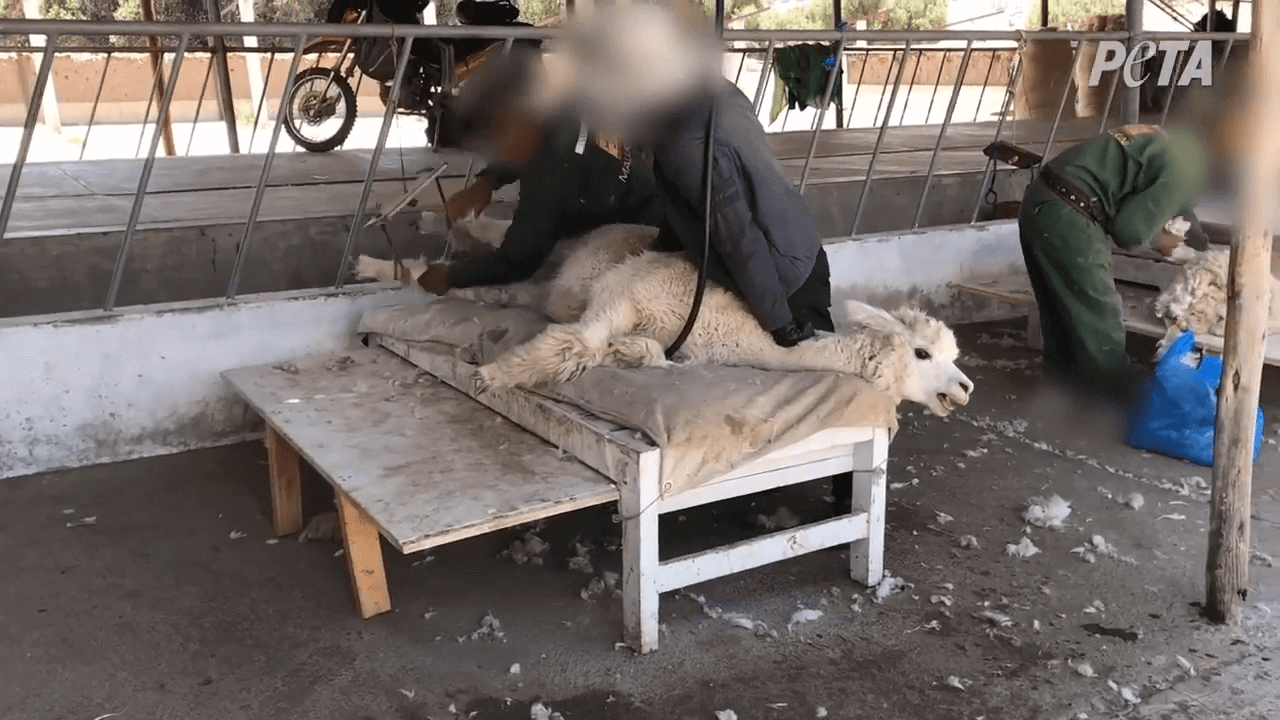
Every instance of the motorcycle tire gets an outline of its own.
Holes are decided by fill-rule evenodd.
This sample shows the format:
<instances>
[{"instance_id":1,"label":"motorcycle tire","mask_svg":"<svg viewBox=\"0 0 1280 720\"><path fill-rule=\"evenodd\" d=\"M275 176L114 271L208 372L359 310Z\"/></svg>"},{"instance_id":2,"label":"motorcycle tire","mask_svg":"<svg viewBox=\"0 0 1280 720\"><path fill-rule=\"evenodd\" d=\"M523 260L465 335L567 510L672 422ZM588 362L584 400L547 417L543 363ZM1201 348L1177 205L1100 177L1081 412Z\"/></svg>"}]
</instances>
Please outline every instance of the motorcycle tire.
<instances>
[{"instance_id":1,"label":"motorcycle tire","mask_svg":"<svg viewBox=\"0 0 1280 720\"><path fill-rule=\"evenodd\" d=\"M349 82L335 70L330 68L314 67L303 70L295 76L289 97L284 104L285 119L284 126L285 131L296 144L311 152L328 152L342 145L351 133L357 114L356 96ZM304 123L303 119L295 116L295 102L297 93L311 83L304 82L317 77L330 80L341 96L346 111L336 132L326 139L318 140L304 137L299 129Z\"/></svg>"}]
</instances>

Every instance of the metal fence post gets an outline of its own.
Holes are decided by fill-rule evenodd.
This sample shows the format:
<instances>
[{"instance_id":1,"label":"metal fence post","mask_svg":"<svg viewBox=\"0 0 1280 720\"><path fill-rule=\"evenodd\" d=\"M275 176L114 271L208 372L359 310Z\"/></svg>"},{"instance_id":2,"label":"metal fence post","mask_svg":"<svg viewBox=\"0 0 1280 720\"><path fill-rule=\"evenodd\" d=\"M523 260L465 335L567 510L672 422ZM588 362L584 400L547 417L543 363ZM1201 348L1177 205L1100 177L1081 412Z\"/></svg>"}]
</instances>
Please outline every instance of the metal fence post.
<instances>
[{"instance_id":1,"label":"metal fence post","mask_svg":"<svg viewBox=\"0 0 1280 720\"><path fill-rule=\"evenodd\" d=\"M306 42L305 36L299 36L291 64L282 93L280 104L260 176L255 189L255 194L236 256L226 293L226 300L233 300L236 295L250 244L253 229L260 211L265 189L274 160L280 135L286 115L285 106L289 101L292 88ZM264 90L263 97L267 94Z\"/></svg>"},{"instance_id":2,"label":"metal fence post","mask_svg":"<svg viewBox=\"0 0 1280 720\"><path fill-rule=\"evenodd\" d=\"M47 34L45 40L45 47L32 91L32 96L29 103L17 154L10 171L2 206L0 206L0 240L4 237L16 197L24 165L29 152L43 97L50 73L59 36L55 34Z\"/></svg>"},{"instance_id":3,"label":"metal fence post","mask_svg":"<svg viewBox=\"0 0 1280 720\"><path fill-rule=\"evenodd\" d=\"M874 167L880 153L892 116L897 96L906 66L906 59L911 51L912 41L906 40L903 52L903 61L899 66L895 79L894 85L889 98L888 104L867 169L859 196L854 219L849 233L850 237L855 236L862 217L872 180Z\"/></svg>"},{"instance_id":4,"label":"metal fence post","mask_svg":"<svg viewBox=\"0 0 1280 720\"><path fill-rule=\"evenodd\" d=\"M172 68L157 113L156 129L152 136L148 154L145 160L124 236L113 271L103 311L109 312L115 309L117 301L125 263L137 226L162 134L161 130L169 120L169 113L184 57L189 43L190 35L184 32L180 37L180 42L175 52Z\"/></svg>"},{"instance_id":5,"label":"metal fence post","mask_svg":"<svg viewBox=\"0 0 1280 720\"><path fill-rule=\"evenodd\" d=\"M834 57L836 61L829 73L822 97L822 102L817 116L817 120L799 184L799 191L802 195L807 185L807 180L816 151L825 116L837 79L842 73L842 61L846 41L843 34L838 42Z\"/></svg>"},{"instance_id":6,"label":"metal fence post","mask_svg":"<svg viewBox=\"0 0 1280 720\"><path fill-rule=\"evenodd\" d=\"M926 174L922 191L916 210L912 226L913 231L919 227L938 159L940 155L945 136L951 122L967 70L971 55L973 45L973 41L969 41L962 57L957 78L953 90Z\"/></svg>"},{"instance_id":7,"label":"metal fence post","mask_svg":"<svg viewBox=\"0 0 1280 720\"><path fill-rule=\"evenodd\" d=\"M407 37L404 43L390 90L379 136L371 155L370 165L363 185L360 198L344 248L334 286L335 289L341 289L345 283L347 268L357 235L361 229L361 220L369 199L380 161L381 154L386 142L398 101L414 38Z\"/></svg>"},{"instance_id":8,"label":"metal fence post","mask_svg":"<svg viewBox=\"0 0 1280 720\"><path fill-rule=\"evenodd\" d=\"M1050 154L1057 134L1065 107L1066 101L1073 84L1069 81L1065 85L1056 114L1047 139L1043 156L1046 161L1052 156ZM1073 59L1071 65L1074 68L1083 47L1083 42L1078 42L1073 53Z\"/></svg>"},{"instance_id":9,"label":"metal fence post","mask_svg":"<svg viewBox=\"0 0 1280 720\"><path fill-rule=\"evenodd\" d=\"M765 51L765 57L762 66L761 73L753 100L753 109L758 118L760 112L764 94L772 66L775 47L775 42L770 40Z\"/></svg>"},{"instance_id":10,"label":"metal fence post","mask_svg":"<svg viewBox=\"0 0 1280 720\"><path fill-rule=\"evenodd\" d=\"M1022 68L1021 51L1024 45L1020 44L1015 57L1017 61L1014 65L1005 89L1005 95L995 133L992 142L999 141L1006 120L1014 97L1016 85L1019 79ZM994 160L989 160L984 167L983 180L979 186L973 213L971 217L970 224L976 223L982 206L983 198L986 193L988 184L994 182Z\"/></svg>"}]
</instances>

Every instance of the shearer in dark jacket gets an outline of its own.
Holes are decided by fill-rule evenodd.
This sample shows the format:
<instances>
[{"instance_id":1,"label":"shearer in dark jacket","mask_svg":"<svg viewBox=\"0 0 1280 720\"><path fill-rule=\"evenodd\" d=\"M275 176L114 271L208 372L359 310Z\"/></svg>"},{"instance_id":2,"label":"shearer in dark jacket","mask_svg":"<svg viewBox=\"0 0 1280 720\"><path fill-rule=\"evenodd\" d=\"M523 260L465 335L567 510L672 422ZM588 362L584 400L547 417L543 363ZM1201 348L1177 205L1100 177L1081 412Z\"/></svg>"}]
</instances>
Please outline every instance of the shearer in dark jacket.
<instances>
[{"instance_id":1,"label":"shearer in dark jacket","mask_svg":"<svg viewBox=\"0 0 1280 720\"><path fill-rule=\"evenodd\" d=\"M491 149L495 162L480 175L479 183L451 198L446 207L452 218L459 218L458 198L479 186L486 205L493 188L515 181L520 183L519 197L512 221L499 248L446 265L433 263L416 281L424 290L441 295L454 288L507 284L529 279L547 259L560 240L576 237L607 224L626 223L656 226L662 218L662 207L648 166L634 160L632 150L589 131L582 122L547 121L529 110L523 99L524 75L536 56L515 50L510 57L496 65L465 92L455 133L468 139L480 139Z\"/></svg>"},{"instance_id":2,"label":"shearer in dark jacket","mask_svg":"<svg viewBox=\"0 0 1280 720\"><path fill-rule=\"evenodd\" d=\"M835 331L830 312L829 266L814 221L804 201L768 147L764 129L756 117L750 100L727 79L716 91L714 98L703 96L680 105L661 122L652 142L654 172L665 215L657 246L663 250L682 250L696 262L701 261L704 231L704 170L708 117L713 99L717 104L714 161L712 221L707 278L741 295L762 328L771 333L779 345L790 347L814 335L815 330Z\"/></svg>"},{"instance_id":3,"label":"shearer in dark jacket","mask_svg":"<svg viewBox=\"0 0 1280 720\"><path fill-rule=\"evenodd\" d=\"M716 118L712 188L712 218L707 278L741 296L762 328L770 333L778 345L789 348L815 335L815 330L833 332L829 265L816 226L804 200L768 147L765 132L748 98L727 79L709 95L681 104L661 122L651 144L655 176L665 215L658 239L658 249L683 251L695 262L701 261L704 244L704 169L709 111L716 102ZM835 513L851 511L852 475L847 473L831 477Z\"/></svg>"}]
</instances>

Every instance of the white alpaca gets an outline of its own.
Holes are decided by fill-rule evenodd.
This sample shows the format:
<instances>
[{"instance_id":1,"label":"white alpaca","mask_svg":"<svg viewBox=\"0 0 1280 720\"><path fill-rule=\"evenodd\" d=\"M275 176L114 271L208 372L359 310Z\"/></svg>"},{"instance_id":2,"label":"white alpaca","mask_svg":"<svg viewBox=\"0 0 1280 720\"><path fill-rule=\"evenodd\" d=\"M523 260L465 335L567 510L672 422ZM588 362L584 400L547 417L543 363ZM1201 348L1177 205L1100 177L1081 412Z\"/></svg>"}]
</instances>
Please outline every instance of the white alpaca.
<instances>
[{"instance_id":1,"label":"white alpaca","mask_svg":"<svg viewBox=\"0 0 1280 720\"><path fill-rule=\"evenodd\" d=\"M610 268L628 258L651 248L657 234L654 228L636 225L609 225L580 237L561 241L548 259L528 281L504 286L480 287L450 290L447 295L505 307L527 307L539 309L554 322L564 323L576 321L587 308L587 292L593 281ZM399 283L425 293L416 282L428 264L424 259L403 260L398 269L393 261L381 260L362 255L354 262L352 274L357 279ZM473 220L461 221L454 226L465 230L479 241L495 247L500 244L510 223L481 216Z\"/></svg>"},{"instance_id":2,"label":"white alpaca","mask_svg":"<svg viewBox=\"0 0 1280 720\"><path fill-rule=\"evenodd\" d=\"M664 351L684 325L696 284L696 268L680 254L630 251L652 240L655 230L633 226L609 226L588 234L552 284L551 296L586 297L585 310L575 322L552 325L533 339L477 370L474 379L478 391L520 385L529 387L572 380L593 366L610 365L622 367L667 366ZM694 328L677 355L677 361L747 366L768 370L841 372L861 377L890 397L918 402L940 416L967 402L974 385L954 364L959 352L954 335L944 324L917 309L905 307L891 313L854 301L846 305L855 328L844 334L823 333L792 348L780 348L759 325L742 299L724 289L709 283Z\"/></svg>"}]
</instances>

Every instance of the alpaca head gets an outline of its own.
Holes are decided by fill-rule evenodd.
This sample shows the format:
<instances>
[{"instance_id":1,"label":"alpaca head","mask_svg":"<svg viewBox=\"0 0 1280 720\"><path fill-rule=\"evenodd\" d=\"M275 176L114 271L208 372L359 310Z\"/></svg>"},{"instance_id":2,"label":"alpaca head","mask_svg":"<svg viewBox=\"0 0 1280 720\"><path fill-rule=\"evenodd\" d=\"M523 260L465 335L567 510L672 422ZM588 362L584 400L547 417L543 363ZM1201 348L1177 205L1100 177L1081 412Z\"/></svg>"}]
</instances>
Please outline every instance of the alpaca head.
<instances>
[{"instance_id":1,"label":"alpaca head","mask_svg":"<svg viewBox=\"0 0 1280 720\"><path fill-rule=\"evenodd\" d=\"M850 301L846 306L852 322L885 334L883 348L890 357L879 358L895 392L903 398L925 406L935 415L946 416L957 406L966 404L975 385L956 365L959 353L954 333L943 323L917 308L904 306L891 313L856 301Z\"/></svg>"}]
</instances>

